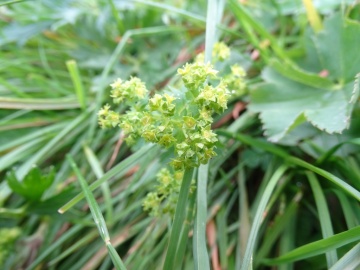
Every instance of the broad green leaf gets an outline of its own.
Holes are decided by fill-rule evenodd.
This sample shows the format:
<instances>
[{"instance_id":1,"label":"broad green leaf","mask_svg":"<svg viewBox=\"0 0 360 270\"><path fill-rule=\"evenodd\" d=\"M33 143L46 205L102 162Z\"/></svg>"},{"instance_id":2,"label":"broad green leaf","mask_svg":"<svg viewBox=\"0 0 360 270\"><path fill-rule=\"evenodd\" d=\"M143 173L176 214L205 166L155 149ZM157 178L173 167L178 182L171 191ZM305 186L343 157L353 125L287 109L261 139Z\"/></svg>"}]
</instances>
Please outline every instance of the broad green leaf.
<instances>
[{"instance_id":1,"label":"broad green leaf","mask_svg":"<svg viewBox=\"0 0 360 270\"><path fill-rule=\"evenodd\" d=\"M306 42L315 49L314 55L319 63L321 68L318 72L322 70L328 70L328 78L341 83L344 84L352 82L356 74L360 72L360 56L358 52L360 41L360 22L352 21L342 17L341 14L336 14L325 21L324 26L324 31L319 32L317 35L308 34L306 38Z\"/></svg>"},{"instance_id":2,"label":"broad green leaf","mask_svg":"<svg viewBox=\"0 0 360 270\"><path fill-rule=\"evenodd\" d=\"M308 61L304 64L304 68L308 68L313 74L295 67L285 69L275 60L270 67L266 68L262 74L265 82L257 86L251 93L251 103L248 109L259 113L264 126L266 136L272 141L276 142L280 140L289 132L297 126L307 121L319 129L331 133L340 133L349 126L350 118L353 106L358 96L359 88L358 74L360 70L360 57L358 53L358 44L360 44L360 24L343 18L339 14L326 20L324 24L324 30L317 34L311 33L306 36ZM315 74L322 71L328 74L326 80ZM332 80L332 85L328 84Z\"/></svg>"},{"instance_id":3,"label":"broad green leaf","mask_svg":"<svg viewBox=\"0 0 360 270\"><path fill-rule=\"evenodd\" d=\"M250 93L252 102L249 107L252 111L259 112L264 126L266 136L272 141L276 142L282 139L291 130L305 121L309 121L314 126L329 133L340 133L348 127L353 104L349 102L354 100L358 93L358 88L354 86L353 81L345 85L340 89L334 90L320 89L298 83L282 76L272 69L268 68L263 72L263 77L266 82Z\"/></svg>"},{"instance_id":4,"label":"broad green leaf","mask_svg":"<svg viewBox=\"0 0 360 270\"><path fill-rule=\"evenodd\" d=\"M42 174L40 170L37 166L34 166L24 178L21 182L17 178L14 170L10 171L6 176L7 182L10 188L15 192L31 201L38 201L41 199L42 195L46 189L50 187L54 180L55 174L54 168L47 174Z\"/></svg>"}]
</instances>

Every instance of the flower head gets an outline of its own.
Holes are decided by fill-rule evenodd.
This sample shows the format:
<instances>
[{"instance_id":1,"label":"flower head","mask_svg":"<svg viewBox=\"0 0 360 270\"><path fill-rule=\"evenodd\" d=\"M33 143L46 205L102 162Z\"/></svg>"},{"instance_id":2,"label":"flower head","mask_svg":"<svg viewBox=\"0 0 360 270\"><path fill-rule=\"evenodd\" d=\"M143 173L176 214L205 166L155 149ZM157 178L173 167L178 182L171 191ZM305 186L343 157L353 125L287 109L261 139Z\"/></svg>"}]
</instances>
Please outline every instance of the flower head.
<instances>
[{"instance_id":1,"label":"flower head","mask_svg":"<svg viewBox=\"0 0 360 270\"><path fill-rule=\"evenodd\" d=\"M142 99L146 96L147 92L145 85L139 78L135 77L131 77L130 80L124 82L120 79L115 79L114 83L110 84L111 88L112 88L110 97L111 96L113 98L113 102L116 103L127 102L125 103L131 104L137 101Z\"/></svg>"},{"instance_id":2,"label":"flower head","mask_svg":"<svg viewBox=\"0 0 360 270\"><path fill-rule=\"evenodd\" d=\"M212 55L214 58L220 60L218 61L223 61L229 58L230 56L230 50L228 46L223 42L218 42L216 43L215 43L213 48Z\"/></svg>"}]
</instances>

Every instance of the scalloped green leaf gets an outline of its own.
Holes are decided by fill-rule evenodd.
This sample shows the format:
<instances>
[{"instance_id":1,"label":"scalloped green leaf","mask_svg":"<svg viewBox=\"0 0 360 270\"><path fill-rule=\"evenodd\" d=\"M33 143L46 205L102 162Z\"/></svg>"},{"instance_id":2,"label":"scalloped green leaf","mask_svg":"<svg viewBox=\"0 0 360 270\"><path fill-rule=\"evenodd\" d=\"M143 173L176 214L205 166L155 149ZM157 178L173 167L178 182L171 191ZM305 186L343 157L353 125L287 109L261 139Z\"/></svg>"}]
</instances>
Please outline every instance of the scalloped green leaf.
<instances>
[{"instance_id":1,"label":"scalloped green leaf","mask_svg":"<svg viewBox=\"0 0 360 270\"><path fill-rule=\"evenodd\" d=\"M299 83L284 77L272 69L268 68L263 72L263 77L267 83L263 84L251 92L251 98L252 102L249 107L253 111L260 113L260 118L263 123L265 134L271 141L277 142L287 134L291 130L305 121L309 122L314 126L329 133L340 133L348 127L352 110L353 104L358 94L358 87L354 87L354 83L349 83L340 89L332 90L320 89Z\"/></svg>"},{"instance_id":2,"label":"scalloped green leaf","mask_svg":"<svg viewBox=\"0 0 360 270\"><path fill-rule=\"evenodd\" d=\"M315 127L328 133L341 133L344 129L348 128L353 106L359 95L360 57L358 50L360 42L360 23L345 19L339 15L335 15L324 22L324 30L316 34L308 32L306 37L307 61L302 63L302 67L312 71L304 71L299 67L286 63L273 62L271 67L267 67L262 74L264 82L250 92L251 102L248 108L252 111L260 113L260 117L266 134L270 141L278 142L289 132L296 127L306 121L310 122ZM322 71L327 75L326 79L315 74Z\"/></svg>"}]
</instances>

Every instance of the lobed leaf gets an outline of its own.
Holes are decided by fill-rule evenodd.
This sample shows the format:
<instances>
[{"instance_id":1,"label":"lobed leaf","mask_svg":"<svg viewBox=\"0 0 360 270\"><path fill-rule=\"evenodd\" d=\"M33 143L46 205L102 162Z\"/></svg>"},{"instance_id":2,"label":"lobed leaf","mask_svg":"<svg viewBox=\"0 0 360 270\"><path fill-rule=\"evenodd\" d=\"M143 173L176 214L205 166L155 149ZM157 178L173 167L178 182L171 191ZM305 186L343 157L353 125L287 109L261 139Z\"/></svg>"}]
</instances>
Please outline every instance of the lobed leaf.
<instances>
[{"instance_id":1,"label":"lobed leaf","mask_svg":"<svg viewBox=\"0 0 360 270\"><path fill-rule=\"evenodd\" d=\"M287 69L278 62L273 60L271 67L267 67L262 74L265 83L261 84L250 93L251 99L250 110L260 113L260 117L263 123L266 135L270 141L278 142L292 129L306 121L310 122L314 126L329 133L340 133L349 126L353 106L359 94L358 80L353 81L360 69L360 58L357 52L360 41L360 24L343 18L338 14L325 21L324 30L317 34L311 33L306 36L308 60L304 63L303 67L310 70L313 74L303 71L297 67L289 65ZM321 72L327 74L327 79L315 74ZM328 84L330 79L333 85Z\"/></svg>"}]
</instances>

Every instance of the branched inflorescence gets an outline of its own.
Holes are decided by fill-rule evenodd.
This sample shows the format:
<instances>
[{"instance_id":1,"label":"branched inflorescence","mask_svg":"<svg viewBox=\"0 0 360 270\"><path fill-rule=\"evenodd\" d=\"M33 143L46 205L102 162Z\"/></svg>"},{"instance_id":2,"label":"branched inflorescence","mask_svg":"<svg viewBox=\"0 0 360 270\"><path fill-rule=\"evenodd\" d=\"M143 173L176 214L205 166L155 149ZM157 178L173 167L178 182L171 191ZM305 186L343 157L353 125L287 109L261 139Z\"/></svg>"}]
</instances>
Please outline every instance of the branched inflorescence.
<instances>
[{"instance_id":1,"label":"branched inflorescence","mask_svg":"<svg viewBox=\"0 0 360 270\"><path fill-rule=\"evenodd\" d=\"M183 171L175 171L173 174L169 169L163 168L157 175L157 184L155 188L155 191L148 193L143 203L144 210L149 212L153 216L158 216L164 214L170 214L171 216L175 213L175 209L179 194L183 176ZM166 204L162 204L165 200ZM192 192L193 186L190 191Z\"/></svg>"},{"instance_id":2,"label":"branched inflorescence","mask_svg":"<svg viewBox=\"0 0 360 270\"><path fill-rule=\"evenodd\" d=\"M229 92L224 82L220 80L216 86L210 85L209 80L218 80L216 71L211 64L197 63L187 64L177 71L181 76L187 91L183 97L185 100L170 94L156 94L147 100L147 91L143 82L136 77L124 82L119 79L112 84L111 96L115 104L122 102L131 106L127 112L121 115L111 110L109 105L105 105L98 113L100 126L104 128L119 126L127 137L127 143L133 143L141 137L146 141L158 144L167 148L174 147L175 157L170 164L177 170L206 164L215 154L214 149L217 138L215 133L211 130L212 118L213 113L220 113L227 108L227 103L229 96Z\"/></svg>"},{"instance_id":3,"label":"branched inflorescence","mask_svg":"<svg viewBox=\"0 0 360 270\"><path fill-rule=\"evenodd\" d=\"M140 79L133 77L126 81L118 79L111 85L111 96L115 104L122 103L130 108L123 114L112 111L109 105L105 105L98 113L99 123L102 128L106 128L119 126L125 135L127 143L133 144L141 138L148 142L158 144L166 148L174 148L174 155L171 164L175 172L181 172L185 169L205 164L216 155L214 149L218 138L211 128L213 114L223 112L226 108L231 93L228 89L228 83L232 88L241 85L244 73L240 67L232 66L232 73L222 79L217 76L218 71L210 64L199 60L201 56L192 64L187 63L177 71L186 87L180 94L170 93L157 93L150 97L144 83ZM175 193L177 188L176 181L163 171L158 178L160 183L156 192L149 193L144 203L144 207L156 215L159 211L154 207L170 194ZM215 45L213 53L218 61L222 61L231 54L228 48L223 42ZM171 184L165 185L163 179L172 179Z\"/></svg>"}]
</instances>

